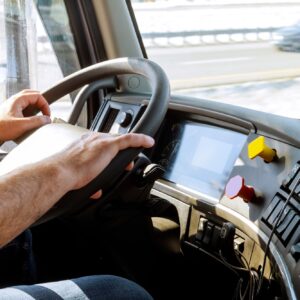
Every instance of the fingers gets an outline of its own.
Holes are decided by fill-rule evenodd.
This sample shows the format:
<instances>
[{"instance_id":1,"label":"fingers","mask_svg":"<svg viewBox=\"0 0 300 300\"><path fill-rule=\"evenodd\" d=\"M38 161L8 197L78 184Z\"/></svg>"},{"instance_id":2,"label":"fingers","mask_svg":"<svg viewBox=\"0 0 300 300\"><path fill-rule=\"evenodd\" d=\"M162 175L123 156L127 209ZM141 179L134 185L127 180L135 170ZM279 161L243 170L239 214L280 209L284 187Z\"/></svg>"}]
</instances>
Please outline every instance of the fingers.
<instances>
[{"instance_id":1,"label":"fingers","mask_svg":"<svg viewBox=\"0 0 300 300\"><path fill-rule=\"evenodd\" d=\"M84 140L89 140L89 142L93 141L94 140L99 141L111 138L114 136L108 133L96 132L91 131L91 132L86 133L81 136L81 139Z\"/></svg>"},{"instance_id":2,"label":"fingers","mask_svg":"<svg viewBox=\"0 0 300 300\"><path fill-rule=\"evenodd\" d=\"M102 195L102 190L100 190L98 191L91 196L90 199L96 200L100 198Z\"/></svg>"},{"instance_id":3,"label":"fingers","mask_svg":"<svg viewBox=\"0 0 300 300\"><path fill-rule=\"evenodd\" d=\"M100 190L98 191L91 196L90 199L96 200L102 197L103 193L103 192L104 191ZM128 171L132 170L134 166L134 162L130 162L126 168L124 169L127 171Z\"/></svg>"},{"instance_id":4,"label":"fingers","mask_svg":"<svg viewBox=\"0 0 300 300\"><path fill-rule=\"evenodd\" d=\"M40 92L33 90L24 90L17 94L15 99L16 103L20 105L20 110L22 111L27 107L30 105L34 106L40 110L44 115L50 116L50 109L49 105L47 101L40 93Z\"/></svg>"},{"instance_id":5,"label":"fingers","mask_svg":"<svg viewBox=\"0 0 300 300\"><path fill-rule=\"evenodd\" d=\"M48 103L44 97L41 94L37 93L31 93L29 94L25 94L23 97L22 110L29 106L30 105L32 105L39 109L44 115L50 116L50 108Z\"/></svg>"},{"instance_id":6,"label":"fingers","mask_svg":"<svg viewBox=\"0 0 300 300\"><path fill-rule=\"evenodd\" d=\"M27 131L35 129L47 124L51 123L51 120L49 116L44 115L42 116L36 116L24 118L15 119L16 128L18 124L18 126L19 130L23 133L27 132Z\"/></svg>"},{"instance_id":7,"label":"fingers","mask_svg":"<svg viewBox=\"0 0 300 300\"><path fill-rule=\"evenodd\" d=\"M71 175L75 173L79 176L73 176L73 185L72 189L77 189L83 187L103 171L120 151L126 148L131 148L135 147L140 148L146 148L154 146L154 139L143 134L127 134L120 136L103 135L95 132L91 132L82 136L81 139L71 144L66 150L61 152L61 154L67 162L65 164L66 168ZM126 169L129 170L134 166L130 163ZM76 159L71 159L71 157L76 157ZM66 153L70 153L67 156Z\"/></svg>"},{"instance_id":8,"label":"fingers","mask_svg":"<svg viewBox=\"0 0 300 300\"><path fill-rule=\"evenodd\" d=\"M129 163L125 169L127 171L131 171L132 170L134 166L134 162L133 161Z\"/></svg>"},{"instance_id":9,"label":"fingers","mask_svg":"<svg viewBox=\"0 0 300 300\"><path fill-rule=\"evenodd\" d=\"M133 147L140 148L138 147L148 148L152 147L154 144L155 143L153 138L149 136L143 134L129 133L131 134L126 134L119 136L115 138L118 146L119 150L122 150L128 148Z\"/></svg>"},{"instance_id":10,"label":"fingers","mask_svg":"<svg viewBox=\"0 0 300 300\"><path fill-rule=\"evenodd\" d=\"M142 134L134 133L130 133L122 135L115 136L113 135L94 132L92 132L82 135L81 140L88 140L88 142L92 142L96 144L102 148L104 143L114 148L115 151L117 152L124 149L133 147L138 148L142 147L143 148L149 148L153 146L155 142L153 138L149 136Z\"/></svg>"}]
</instances>

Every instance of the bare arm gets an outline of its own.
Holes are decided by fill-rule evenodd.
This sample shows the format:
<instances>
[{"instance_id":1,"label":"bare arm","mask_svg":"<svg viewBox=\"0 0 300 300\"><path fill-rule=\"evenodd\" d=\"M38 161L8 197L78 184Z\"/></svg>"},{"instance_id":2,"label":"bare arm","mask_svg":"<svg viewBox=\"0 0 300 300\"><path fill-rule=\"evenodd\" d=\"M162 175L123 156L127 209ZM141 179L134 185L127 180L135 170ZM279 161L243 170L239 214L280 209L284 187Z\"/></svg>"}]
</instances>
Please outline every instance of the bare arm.
<instances>
[{"instance_id":1,"label":"bare arm","mask_svg":"<svg viewBox=\"0 0 300 300\"><path fill-rule=\"evenodd\" d=\"M97 176L110 162L120 150L130 147L151 147L154 143L153 139L144 135L136 134L129 134L117 137L110 137L96 133L92 133L82 137L79 141L72 144L65 150L53 156L38 163L21 168L8 174L0 178L0 246L3 246L27 228L55 204L64 194L70 190L81 188Z\"/></svg>"},{"instance_id":2,"label":"bare arm","mask_svg":"<svg viewBox=\"0 0 300 300\"><path fill-rule=\"evenodd\" d=\"M63 173L57 165L46 163L40 163L24 167L0 178L0 247L7 243L27 228L49 209L57 200L63 196L65 190L64 183L62 176Z\"/></svg>"}]
</instances>

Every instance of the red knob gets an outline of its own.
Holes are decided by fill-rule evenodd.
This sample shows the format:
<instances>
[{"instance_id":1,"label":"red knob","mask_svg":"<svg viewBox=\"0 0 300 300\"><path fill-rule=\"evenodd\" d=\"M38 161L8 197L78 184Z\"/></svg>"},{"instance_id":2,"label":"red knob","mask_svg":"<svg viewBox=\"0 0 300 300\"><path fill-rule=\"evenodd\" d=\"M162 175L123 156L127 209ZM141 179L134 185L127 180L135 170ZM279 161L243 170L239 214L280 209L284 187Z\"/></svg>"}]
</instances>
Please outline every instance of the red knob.
<instances>
[{"instance_id":1,"label":"red knob","mask_svg":"<svg viewBox=\"0 0 300 300\"><path fill-rule=\"evenodd\" d=\"M255 197L255 192L253 188L244 184L244 178L239 175L236 176L232 177L228 182L225 189L225 193L228 198L233 199L237 197L241 197L244 201L245 202L251 202Z\"/></svg>"}]
</instances>

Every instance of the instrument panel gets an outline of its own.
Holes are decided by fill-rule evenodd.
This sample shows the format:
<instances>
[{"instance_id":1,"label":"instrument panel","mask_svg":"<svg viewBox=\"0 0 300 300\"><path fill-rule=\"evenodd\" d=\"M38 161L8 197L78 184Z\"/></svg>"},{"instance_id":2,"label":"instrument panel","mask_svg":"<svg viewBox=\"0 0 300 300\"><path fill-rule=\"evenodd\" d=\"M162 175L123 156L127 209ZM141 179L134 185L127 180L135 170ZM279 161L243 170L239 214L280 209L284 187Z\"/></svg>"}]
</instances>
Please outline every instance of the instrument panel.
<instances>
[{"instance_id":1,"label":"instrument panel","mask_svg":"<svg viewBox=\"0 0 300 300\"><path fill-rule=\"evenodd\" d=\"M294 146L267 135L258 134L255 128L243 128L239 119L235 124L218 119L219 115L208 118L178 110L170 110L157 134L155 147L146 153L154 163L161 165L165 170L164 177L155 184L152 193L177 205L178 210L184 207L186 218L181 220L184 231L181 236L186 242L210 248L214 234L220 232L223 222L231 222L238 230L237 240L245 246L244 255L253 269L261 268L265 253L263 249L268 243L271 250L268 254L275 261L283 280L289 299L296 299L296 294L300 295L298 280L300 272L300 229L300 186L298 181L300 177L300 150ZM144 107L133 103L130 99L127 104L110 101L103 107L108 112L94 123L94 129L114 133L126 133L134 127ZM278 228L272 230L279 217ZM272 273L271 269L265 268L268 276Z\"/></svg>"}]
</instances>

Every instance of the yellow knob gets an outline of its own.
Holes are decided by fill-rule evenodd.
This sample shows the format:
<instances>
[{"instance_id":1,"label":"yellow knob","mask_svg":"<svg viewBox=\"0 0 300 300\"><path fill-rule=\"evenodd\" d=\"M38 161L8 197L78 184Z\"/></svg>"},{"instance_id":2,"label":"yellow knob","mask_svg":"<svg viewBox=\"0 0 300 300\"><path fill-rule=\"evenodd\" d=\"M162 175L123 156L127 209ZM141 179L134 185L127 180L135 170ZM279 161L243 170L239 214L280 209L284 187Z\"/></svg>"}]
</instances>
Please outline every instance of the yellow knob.
<instances>
[{"instance_id":1,"label":"yellow knob","mask_svg":"<svg viewBox=\"0 0 300 300\"><path fill-rule=\"evenodd\" d=\"M255 157L259 156L267 162L271 162L273 161L277 158L276 151L277 150L272 149L265 144L265 139L262 135L251 142L248 146L248 156L250 159L254 159Z\"/></svg>"}]
</instances>

